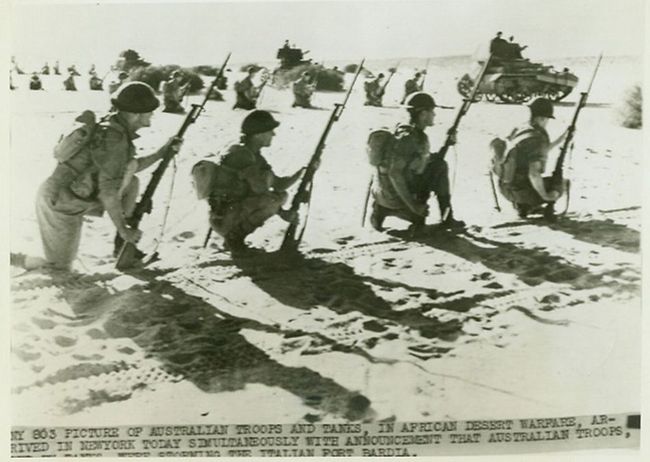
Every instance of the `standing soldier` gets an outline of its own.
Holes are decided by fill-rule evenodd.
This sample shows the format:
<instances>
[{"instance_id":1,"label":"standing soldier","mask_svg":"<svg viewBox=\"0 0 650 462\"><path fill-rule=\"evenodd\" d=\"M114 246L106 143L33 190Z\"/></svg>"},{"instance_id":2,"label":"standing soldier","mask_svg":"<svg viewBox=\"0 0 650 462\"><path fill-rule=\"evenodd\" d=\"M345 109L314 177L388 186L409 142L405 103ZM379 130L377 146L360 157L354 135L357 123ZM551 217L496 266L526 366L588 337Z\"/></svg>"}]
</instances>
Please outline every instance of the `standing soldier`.
<instances>
[{"instance_id":1,"label":"standing soldier","mask_svg":"<svg viewBox=\"0 0 650 462\"><path fill-rule=\"evenodd\" d=\"M241 127L241 143L231 146L219 165L206 161L201 161L194 166L192 172L200 199L207 198L210 206L210 224L213 230L224 238L226 249L235 254L246 250L245 238L269 219L276 214L286 221L291 221L297 218L295 214L281 208L288 198L286 190L299 179L304 169L299 170L289 177L277 177L261 152L262 148L269 147L275 134L274 130L279 124L268 111L254 110L244 120ZM218 182L216 177L229 178Z\"/></svg>"},{"instance_id":2,"label":"standing soldier","mask_svg":"<svg viewBox=\"0 0 650 462\"><path fill-rule=\"evenodd\" d=\"M293 107L312 108L311 101L311 97L315 90L316 84L311 82L310 75L308 72L304 72L298 81L294 82L292 87L295 100L294 99Z\"/></svg>"},{"instance_id":3,"label":"standing soldier","mask_svg":"<svg viewBox=\"0 0 650 462\"><path fill-rule=\"evenodd\" d=\"M76 120L87 125L88 138L80 145L79 140L66 143L65 137L54 150L58 163L54 171L39 189L36 202L36 212L45 255L47 262L55 268L69 270L78 252L84 215L101 216L106 211L117 230L114 255L119 251L124 241L136 243L142 235L140 230L128 226L126 220L133 211L137 199L139 186L138 179L134 174L148 167L165 156L175 154L180 146L180 140L173 138L154 154L140 158L135 158L136 150L133 142L139 129L150 126L151 117L159 102L150 86L141 82L133 82L123 86L112 102L116 110L96 123L94 114L88 111Z\"/></svg>"},{"instance_id":4,"label":"standing soldier","mask_svg":"<svg viewBox=\"0 0 650 462\"><path fill-rule=\"evenodd\" d=\"M185 110L181 104L186 92L189 88L189 80L186 84L181 85L183 75L180 70L176 70L171 73L169 80L165 82L163 86L164 104L164 108L163 112L181 114L185 113Z\"/></svg>"},{"instance_id":5,"label":"standing soldier","mask_svg":"<svg viewBox=\"0 0 650 462\"><path fill-rule=\"evenodd\" d=\"M371 81L367 81L364 83L364 87L366 95L366 100L365 105L380 107L382 107L382 102L384 90L382 83L384 78L384 74L380 73L377 78Z\"/></svg>"},{"instance_id":6,"label":"standing soldier","mask_svg":"<svg viewBox=\"0 0 650 462\"><path fill-rule=\"evenodd\" d=\"M255 66L251 66L248 70L248 75L242 80L235 83L234 88L236 92L236 101L233 107L233 109L239 108L249 110L255 109L256 107L258 97L265 82L260 85L260 87L256 87L253 82L253 77L256 72Z\"/></svg>"},{"instance_id":7,"label":"standing soldier","mask_svg":"<svg viewBox=\"0 0 650 462\"><path fill-rule=\"evenodd\" d=\"M417 71L412 79L408 79L405 83L405 94L402 100L401 104L404 104L408 97L412 94L423 90L423 85L419 81L421 73Z\"/></svg>"},{"instance_id":8,"label":"standing soldier","mask_svg":"<svg viewBox=\"0 0 650 462\"><path fill-rule=\"evenodd\" d=\"M34 72L31 77L30 83L29 86L30 90L43 90L42 83L41 79L40 78L36 72Z\"/></svg>"},{"instance_id":9,"label":"standing soldier","mask_svg":"<svg viewBox=\"0 0 650 462\"><path fill-rule=\"evenodd\" d=\"M91 64L91 68L89 70L89 75L95 75L96 73L96 69L94 64Z\"/></svg>"},{"instance_id":10,"label":"standing soldier","mask_svg":"<svg viewBox=\"0 0 650 462\"><path fill-rule=\"evenodd\" d=\"M81 75L77 70L75 65L74 64L70 66L69 65L68 70L67 68L68 72L75 76L79 76Z\"/></svg>"},{"instance_id":11,"label":"standing soldier","mask_svg":"<svg viewBox=\"0 0 650 462\"><path fill-rule=\"evenodd\" d=\"M59 61L57 60L54 65L53 68L54 74L57 75L61 75L60 70Z\"/></svg>"},{"instance_id":12,"label":"standing soldier","mask_svg":"<svg viewBox=\"0 0 650 462\"><path fill-rule=\"evenodd\" d=\"M71 72L69 72L69 76L63 81L64 87L66 91L77 91L76 85L74 79L74 74Z\"/></svg>"},{"instance_id":13,"label":"standing soldier","mask_svg":"<svg viewBox=\"0 0 650 462\"><path fill-rule=\"evenodd\" d=\"M525 218L529 213L540 212L545 205L543 212L546 218L552 220L554 216L553 204L561 197L565 184L553 184L550 176L543 177L546 166L548 152L561 143L567 135L566 131L551 143L546 128L549 120L553 118L553 106L550 100L543 98L537 98L530 105L530 118L527 124L519 128L515 128L507 138L514 145L508 153L504 162L510 162L513 167L505 169L512 175L499 178L499 188L504 197L512 203L521 218Z\"/></svg>"},{"instance_id":14,"label":"standing soldier","mask_svg":"<svg viewBox=\"0 0 650 462\"><path fill-rule=\"evenodd\" d=\"M451 207L451 200L447 162L437 153L430 153L429 141L424 129L433 126L435 101L429 94L420 91L410 96L408 103L409 123L397 125L392 146L376 168L372 194L374 200L372 208L371 225L377 230L382 231L384 219L388 216L395 216L412 223L411 230L417 231L424 225L428 212L427 202L432 191L436 194L441 217L441 226L447 229L464 227L464 222L455 219Z\"/></svg>"}]
</instances>

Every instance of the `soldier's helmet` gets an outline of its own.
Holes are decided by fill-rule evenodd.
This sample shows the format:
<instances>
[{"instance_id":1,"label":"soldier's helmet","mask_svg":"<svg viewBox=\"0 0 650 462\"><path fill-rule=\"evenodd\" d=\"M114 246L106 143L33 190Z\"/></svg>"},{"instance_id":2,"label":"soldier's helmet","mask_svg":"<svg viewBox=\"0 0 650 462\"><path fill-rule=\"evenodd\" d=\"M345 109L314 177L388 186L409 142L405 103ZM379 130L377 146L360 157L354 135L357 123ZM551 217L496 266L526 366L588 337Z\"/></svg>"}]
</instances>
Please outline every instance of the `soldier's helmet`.
<instances>
[{"instance_id":1,"label":"soldier's helmet","mask_svg":"<svg viewBox=\"0 0 650 462\"><path fill-rule=\"evenodd\" d=\"M377 77L379 79L384 78L384 74L383 73L379 73Z\"/></svg>"},{"instance_id":2,"label":"soldier's helmet","mask_svg":"<svg viewBox=\"0 0 650 462\"><path fill-rule=\"evenodd\" d=\"M554 118L553 111L553 105L550 100L545 98L539 97L534 100L529 106L533 117L538 116L550 118Z\"/></svg>"},{"instance_id":3,"label":"soldier's helmet","mask_svg":"<svg viewBox=\"0 0 650 462\"><path fill-rule=\"evenodd\" d=\"M263 110L254 110L246 116L242 123L241 132L246 135L253 135L266 132L275 128L281 124L278 121L274 119L272 115L267 111Z\"/></svg>"},{"instance_id":4,"label":"soldier's helmet","mask_svg":"<svg viewBox=\"0 0 650 462\"><path fill-rule=\"evenodd\" d=\"M414 92L409 98L407 102L408 108L410 110L416 111L423 110L427 110L435 108L436 104L434 98L427 93L423 92Z\"/></svg>"},{"instance_id":5,"label":"soldier's helmet","mask_svg":"<svg viewBox=\"0 0 650 462\"><path fill-rule=\"evenodd\" d=\"M122 71L118 74L118 78L121 80L126 79L128 77L128 73L124 71Z\"/></svg>"},{"instance_id":6,"label":"soldier's helmet","mask_svg":"<svg viewBox=\"0 0 650 462\"><path fill-rule=\"evenodd\" d=\"M120 111L135 113L146 113L154 111L160 104L158 99L155 95L154 91L148 84L141 82L129 82L118 89L116 96L111 99L112 104Z\"/></svg>"}]
</instances>

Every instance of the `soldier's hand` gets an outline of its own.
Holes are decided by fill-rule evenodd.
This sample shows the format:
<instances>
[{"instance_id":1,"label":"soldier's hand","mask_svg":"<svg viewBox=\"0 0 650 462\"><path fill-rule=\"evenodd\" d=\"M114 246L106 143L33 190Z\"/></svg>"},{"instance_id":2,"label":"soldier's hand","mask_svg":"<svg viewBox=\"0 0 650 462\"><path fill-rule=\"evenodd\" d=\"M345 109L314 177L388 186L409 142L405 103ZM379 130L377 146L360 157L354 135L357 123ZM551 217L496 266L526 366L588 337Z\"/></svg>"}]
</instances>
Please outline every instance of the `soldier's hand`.
<instances>
[{"instance_id":1,"label":"soldier's hand","mask_svg":"<svg viewBox=\"0 0 650 462\"><path fill-rule=\"evenodd\" d=\"M451 147L452 146L457 144L457 135L454 131L449 134L449 139Z\"/></svg>"},{"instance_id":2,"label":"soldier's hand","mask_svg":"<svg viewBox=\"0 0 650 462\"><path fill-rule=\"evenodd\" d=\"M123 241L129 242L133 244L137 244L137 242L141 239L142 235L142 231L136 228L126 226L123 230L119 231L120 236L125 240Z\"/></svg>"},{"instance_id":3,"label":"soldier's hand","mask_svg":"<svg viewBox=\"0 0 650 462\"><path fill-rule=\"evenodd\" d=\"M174 156L179 152L181 147L183 143L183 139L176 136L172 136L165 145L163 149L167 154L166 155L170 157Z\"/></svg>"}]
</instances>

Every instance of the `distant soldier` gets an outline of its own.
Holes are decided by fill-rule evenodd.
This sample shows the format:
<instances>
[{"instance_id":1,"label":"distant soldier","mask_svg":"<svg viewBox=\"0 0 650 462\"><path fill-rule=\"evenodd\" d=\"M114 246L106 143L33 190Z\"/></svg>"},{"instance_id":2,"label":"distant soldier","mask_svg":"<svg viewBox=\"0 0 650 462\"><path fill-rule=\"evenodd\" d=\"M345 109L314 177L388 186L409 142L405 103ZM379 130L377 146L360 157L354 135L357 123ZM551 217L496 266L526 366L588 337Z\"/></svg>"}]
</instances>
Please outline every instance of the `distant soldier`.
<instances>
[{"instance_id":1,"label":"distant soldier","mask_svg":"<svg viewBox=\"0 0 650 462\"><path fill-rule=\"evenodd\" d=\"M261 152L262 148L269 147L275 134L274 130L279 124L268 111L254 110L244 120L241 127L241 142L230 147L218 166L210 161L201 161L195 165L192 171L196 188L200 198L207 198L210 208L210 224L213 230L224 238L226 249L235 254L247 250L245 238L275 214L286 221L291 221L297 218L295 214L281 208L288 198L287 189L299 179L304 169L299 170L291 176L285 177L277 176ZM222 176L221 182L216 176Z\"/></svg>"},{"instance_id":2,"label":"distant soldier","mask_svg":"<svg viewBox=\"0 0 650 462\"><path fill-rule=\"evenodd\" d=\"M61 75L59 63L59 61L57 60L54 65L53 68L54 74L57 75Z\"/></svg>"},{"instance_id":3,"label":"distant soldier","mask_svg":"<svg viewBox=\"0 0 650 462\"><path fill-rule=\"evenodd\" d=\"M181 114L186 113L181 103L189 87L189 81L183 85L181 83L183 79L183 72L176 70L172 72L168 81L164 83L163 87L164 103L164 107L163 112Z\"/></svg>"},{"instance_id":4,"label":"distant soldier","mask_svg":"<svg viewBox=\"0 0 650 462\"><path fill-rule=\"evenodd\" d=\"M523 57L521 52L528 47L526 46L528 45L522 46L518 42L514 42L514 36L510 36L508 46L508 59L522 59Z\"/></svg>"},{"instance_id":5,"label":"distant soldier","mask_svg":"<svg viewBox=\"0 0 650 462\"><path fill-rule=\"evenodd\" d=\"M64 87L66 91L77 91L76 85L74 79L74 75L71 71L68 76L63 82Z\"/></svg>"},{"instance_id":6,"label":"distant soldier","mask_svg":"<svg viewBox=\"0 0 650 462\"><path fill-rule=\"evenodd\" d=\"M247 110L255 109L256 107L257 101L261 91L261 87L265 84L260 85L260 87L256 87L253 81L256 70L252 65L248 71L248 75L242 80L235 83L234 87L236 94L236 101L233 107L233 109L239 108Z\"/></svg>"},{"instance_id":7,"label":"distant soldier","mask_svg":"<svg viewBox=\"0 0 650 462\"><path fill-rule=\"evenodd\" d=\"M94 64L91 64L91 66L89 70L89 75L95 75L96 73L96 69Z\"/></svg>"},{"instance_id":8,"label":"distant soldier","mask_svg":"<svg viewBox=\"0 0 650 462\"><path fill-rule=\"evenodd\" d=\"M377 230L383 230L383 223L386 217L395 216L411 223L411 230L416 231L422 228L428 215L428 201L432 192L436 195L441 217L441 226L446 229L459 228L464 227L464 222L455 219L451 205L451 196L447 162L436 153L430 153L430 145L425 129L433 126L435 101L428 93L418 92L410 96L407 102L410 119L408 124L399 124L396 129L391 149L386 152L381 162L377 165L371 193L374 200L370 220L372 226Z\"/></svg>"},{"instance_id":9,"label":"distant soldier","mask_svg":"<svg viewBox=\"0 0 650 462\"><path fill-rule=\"evenodd\" d=\"M311 81L310 74L304 71L300 79L293 83L293 88L294 100L293 107L312 108L311 101L311 95L315 92L316 84Z\"/></svg>"},{"instance_id":10,"label":"distant soldier","mask_svg":"<svg viewBox=\"0 0 650 462\"><path fill-rule=\"evenodd\" d=\"M81 75L77 70L75 65L73 64L67 68L67 71L71 74L75 76L79 76Z\"/></svg>"},{"instance_id":11,"label":"distant soldier","mask_svg":"<svg viewBox=\"0 0 650 462\"><path fill-rule=\"evenodd\" d=\"M405 94L400 104L404 104L407 99L410 95L419 91L422 91L423 87L421 82L419 82L421 76L421 72L416 72L412 79L408 79L405 83Z\"/></svg>"},{"instance_id":12,"label":"distant soldier","mask_svg":"<svg viewBox=\"0 0 650 462\"><path fill-rule=\"evenodd\" d=\"M506 59L508 52L508 44L502 37L502 33L500 30L490 42L490 52L494 58L501 59Z\"/></svg>"},{"instance_id":13,"label":"distant soldier","mask_svg":"<svg viewBox=\"0 0 650 462\"><path fill-rule=\"evenodd\" d=\"M124 71L120 71L117 77L117 80L113 80L109 83L108 88L110 94L114 93L127 79L129 74Z\"/></svg>"},{"instance_id":14,"label":"distant soldier","mask_svg":"<svg viewBox=\"0 0 650 462\"><path fill-rule=\"evenodd\" d=\"M96 73L92 73L90 78L89 81L89 85L90 89L95 91L99 91L103 90L103 80L98 77Z\"/></svg>"},{"instance_id":15,"label":"distant soldier","mask_svg":"<svg viewBox=\"0 0 650 462\"><path fill-rule=\"evenodd\" d=\"M45 75L49 75L50 73L50 68L48 63L46 62L42 68L41 70L41 74Z\"/></svg>"},{"instance_id":16,"label":"distant soldier","mask_svg":"<svg viewBox=\"0 0 650 462\"><path fill-rule=\"evenodd\" d=\"M512 167L504 170L512 173L499 179L499 188L504 197L512 203L521 218L525 218L530 213L536 213L542 211L548 219L554 218L553 203L561 197L565 184L558 185L551 183L551 177L543 177L549 152L563 141L567 133L566 131L551 143L546 128L548 121L553 118L553 106L550 100L543 98L537 98L530 105L530 118L527 124L521 127L515 128L507 138L513 146L507 155L505 162L511 163ZM546 209L542 209L546 203Z\"/></svg>"},{"instance_id":17,"label":"distant soldier","mask_svg":"<svg viewBox=\"0 0 650 462\"><path fill-rule=\"evenodd\" d=\"M43 90L42 82L40 78L37 74L38 73L34 72L31 77L29 85L30 90Z\"/></svg>"},{"instance_id":18,"label":"distant soldier","mask_svg":"<svg viewBox=\"0 0 650 462\"><path fill-rule=\"evenodd\" d=\"M17 88L13 85L13 70L10 70L10 90L13 90Z\"/></svg>"},{"instance_id":19,"label":"distant soldier","mask_svg":"<svg viewBox=\"0 0 650 462\"><path fill-rule=\"evenodd\" d=\"M364 88L366 96L366 100L365 105L371 106L382 107L383 103L382 102L384 91L383 84L384 74L380 73L377 77L371 81L366 81L364 84Z\"/></svg>"},{"instance_id":20,"label":"distant soldier","mask_svg":"<svg viewBox=\"0 0 650 462\"><path fill-rule=\"evenodd\" d=\"M126 241L136 244L142 234L140 230L127 225L126 219L133 212L138 195L139 184L138 179L134 174L152 165L170 152L177 153L181 142L174 137L155 153L145 157L135 158L136 149L133 143L138 129L149 126L152 115L159 103L152 88L141 82L132 82L122 88L112 102L116 110L97 122L92 112L87 111L75 120L86 125L89 138L82 143L75 139L66 143L65 137L54 150L58 163L54 171L39 189L36 202L36 212L46 260L53 266L60 269L69 270L78 252L84 216L102 216L105 210L117 229L114 256ZM76 131L67 136L73 136Z\"/></svg>"}]
</instances>

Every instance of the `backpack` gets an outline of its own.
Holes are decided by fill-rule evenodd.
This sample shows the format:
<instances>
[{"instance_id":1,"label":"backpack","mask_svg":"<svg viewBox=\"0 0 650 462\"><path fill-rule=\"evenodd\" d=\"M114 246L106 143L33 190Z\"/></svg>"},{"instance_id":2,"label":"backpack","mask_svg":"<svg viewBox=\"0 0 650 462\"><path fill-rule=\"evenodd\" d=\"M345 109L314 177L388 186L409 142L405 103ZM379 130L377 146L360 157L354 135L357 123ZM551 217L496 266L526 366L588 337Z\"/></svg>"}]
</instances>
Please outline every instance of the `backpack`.
<instances>
[{"instance_id":1,"label":"backpack","mask_svg":"<svg viewBox=\"0 0 650 462\"><path fill-rule=\"evenodd\" d=\"M395 134L385 127L382 127L371 132L368 137L366 149L368 160L371 166L376 167L385 166L387 158L387 154L392 151L396 139Z\"/></svg>"},{"instance_id":2,"label":"backpack","mask_svg":"<svg viewBox=\"0 0 650 462\"><path fill-rule=\"evenodd\" d=\"M221 198L228 197L234 192L241 181L237 171L221 164L206 160L201 160L194 165L191 171L192 178L195 191L199 200L207 199L211 196L215 196Z\"/></svg>"},{"instance_id":3,"label":"backpack","mask_svg":"<svg viewBox=\"0 0 650 462\"><path fill-rule=\"evenodd\" d=\"M95 114L91 110L86 110L74 120L78 123L73 130L66 135L62 134L57 144L54 149L54 156L59 163L64 163L80 152L83 148L87 146L92 139L98 125Z\"/></svg>"},{"instance_id":4,"label":"backpack","mask_svg":"<svg viewBox=\"0 0 650 462\"><path fill-rule=\"evenodd\" d=\"M489 146L492 153L490 171L499 178L500 182L508 184L514 181L516 166L517 149L522 141L529 139L535 136L535 130L531 128L520 130L516 130L504 139L497 137L491 140Z\"/></svg>"}]
</instances>

